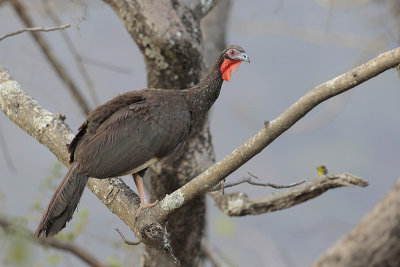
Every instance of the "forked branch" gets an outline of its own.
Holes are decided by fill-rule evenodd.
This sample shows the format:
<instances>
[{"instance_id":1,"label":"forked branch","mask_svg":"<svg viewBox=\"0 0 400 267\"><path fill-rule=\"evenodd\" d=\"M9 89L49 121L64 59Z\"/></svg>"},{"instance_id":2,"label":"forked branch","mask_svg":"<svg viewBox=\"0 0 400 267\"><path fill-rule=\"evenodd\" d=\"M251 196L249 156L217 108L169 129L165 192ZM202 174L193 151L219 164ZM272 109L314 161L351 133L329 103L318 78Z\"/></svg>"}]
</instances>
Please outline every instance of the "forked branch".
<instances>
[{"instance_id":1,"label":"forked branch","mask_svg":"<svg viewBox=\"0 0 400 267\"><path fill-rule=\"evenodd\" d=\"M389 69L396 67L400 62L400 47L377 56L377 57L353 69L348 72L320 85L307 93L277 118L264 126L260 131L222 160L171 194L166 196L159 204L143 213L135 221L135 211L138 207L138 199L128 187L119 179L112 179L108 181L93 179L89 180L88 186L108 208L118 215L135 233L144 244L163 250L167 249L162 245L168 237L165 233L165 223L170 215L197 196L208 191L219 182L260 152L273 141L320 103L334 96L344 92ZM49 148L62 162L67 163L67 156L65 146L71 139L73 134L66 124L55 115L43 109L38 103L23 92L16 81L11 78L5 69L0 68L0 106L7 116L24 130Z\"/></svg>"},{"instance_id":2,"label":"forked branch","mask_svg":"<svg viewBox=\"0 0 400 267\"><path fill-rule=\"evenodd\" d=\"M236 216L255 215L289 208L302 203L318 196L330 189L347 186L356 186L365 187L369 183L361 179L350 174L344 173L346 174L332 175L327 176L323 175L316 177L306 184L298 187L283 191L280 191L262 198L256 199L249 199L247 195L241 192L237 192L228 194L223 194L219 192L214 192L210 193L219 209L229 216Z\"/></svg>"},{"instance_id":3,"label":"forked branch","mask_svg":"<svg viewBox=\"0 0 400 267\"><path fill-rule=\"evenodd\" d=\"M400 62L400 48L397 48L380 55L373 59L337 77L318 86L307 93L285 111L278 117L269 123L265 123L263 128L251 138L228 155L201 174L171 194L166 196L162 201L147 213L147 216L153 217L159 221L166 221L171 214L200 194L207 192L219 182L263 150L267 146L315 107L319 104L332 97L342 93L368 80L389 69L396 67Z\"/></svg>"}]
</instances>

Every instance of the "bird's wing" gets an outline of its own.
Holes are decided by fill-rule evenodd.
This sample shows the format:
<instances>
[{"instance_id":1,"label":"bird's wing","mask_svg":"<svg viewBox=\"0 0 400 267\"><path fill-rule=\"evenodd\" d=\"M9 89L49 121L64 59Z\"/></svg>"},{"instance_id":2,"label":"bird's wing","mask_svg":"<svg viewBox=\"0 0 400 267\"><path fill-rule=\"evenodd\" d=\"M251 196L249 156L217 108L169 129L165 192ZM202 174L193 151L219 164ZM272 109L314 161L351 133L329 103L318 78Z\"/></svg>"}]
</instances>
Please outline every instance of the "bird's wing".
<instances>
[{"instance_id":1,"label":"bird's wing","mask_svg":"<svg viewBox=\"0 0 400 267\"><path fill-rule=\"evenodd\" d=\"M147 168L146 164L152 163L165 157L172 153L183 142L187 139L190 131L190 113L183 98L177 98L167 99L149 94L146 98L139 102L125 106L114 113L97 127L96 132L92 134L87 134L78 145L75 152L75 159L82 167L81 171L92 177L101 178L112 177L130 173L135 169L140 172L140 168Z\"/></svg>"},{"instance_id":2,"label":"bird's wing","mask_svg":"<svg viewBox=\"0 0 400 267\"><path fill-rule=\"evenodd\" d=\"M74 160L75 149L83 137L87 132L91 133L95 133L100 125L111 116L120 109L126 106L131 104L140 103L144 101L143 90L139 90L137 91L131 91L117 96L102 105L99 106L95 109L89 113L88 117L83 124L79 127L78 132L70 144L67 145L68 151L70 154L70 162L71 164Z\"/></svg>"}]
</instances>

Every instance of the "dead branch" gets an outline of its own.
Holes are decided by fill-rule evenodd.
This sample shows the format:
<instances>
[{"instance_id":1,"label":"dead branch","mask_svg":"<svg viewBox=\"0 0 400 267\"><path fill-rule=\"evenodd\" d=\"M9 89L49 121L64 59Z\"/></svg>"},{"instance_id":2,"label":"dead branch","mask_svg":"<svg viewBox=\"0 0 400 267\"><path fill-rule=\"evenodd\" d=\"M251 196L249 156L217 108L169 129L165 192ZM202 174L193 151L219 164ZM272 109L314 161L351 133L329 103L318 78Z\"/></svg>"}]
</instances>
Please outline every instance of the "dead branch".
<instances>
[{"instance_id":1,"label":"dead branch","mask_svg":"<svg viewBox=\"0 0 400 267\"><path fill-rule=\"evenodd\" d=\"M252 177L248 177L245 177L238 181L237 182L225 183L222 184L220 183L213 187L209 192L213 192L232 187L245 183L256 186L271 187L277 189L291 188L297 186L307 181L305 180L301 180L294 183L283 185L276 184L272 183L253 182L252 178L253 177L256 177L249 173ZM224 194L223 191L222 194Z\"/></svg>"},{"instance_id":2,"label":"dead branch","mask_svg":"<svg viewBox=\"0 0 400 267\"><path fill-rule=\"evenodd\" d=\"M122 233L118 228L115 228L115 229L122 239L127 245L138 245L142 242L141 239L139 239L136 241L129 241Z\"/></svg>"},{"instance_id":3,"label":"dead branch","mask_svg":"<svg viewBox=\"0 0 400 267\"><path fill-rule=\"evenodd\" d=\"M79 74L81 75L85 82L94 104L97 106L100 104L98 97L94 88L94 84L88 72L83 63L83 59L76 49L67 32L65 31L60 31L61 35L70 52L73 56L79 70ZM43 1L44 5L45 11L50 19L56 24L60 24L61 22L56 13L52 9L48 0Z\"/></svg>"},{"instance_id":4,"label":"dead branch","mask_svg":"<svg viewBox=\"0 0 400 267\"><path fill-rule=\"evenodd\" d=\"M47 60L54 69L57 74L62 81L69 90L71 94L78 104L81 110L84 114L88 114L91 109L84 98L77 86L73 78L69 74L60 62L56 57L53 52L46 40L41 36L39 32L31 31L31 34L45 56ZM34 24L32 20L26 10L23 4L18 0L14 0L9 2L17 14L26 27L32 28Z\"/></svg>"},{"instance_id":5,"label":"dead branch","mask_svg":"<svg viewBox=\"0 0 400 267\"><path fill-rule=\"evenodd\" d=\"M357 186L364 187L368 185L368 183L360 178L354 176L350 174L344 173L346 174L332 175L327 176L323 175L316 177L306 184L289 190L276 192L266 197L257 199L249 199L247 195L241 192L237 192L223 195L221 192L214 192L210 193L219 209L229 216L236 216L255 215L279 210L286 209L304 202L320 195L330 189L347 186Z\"/></svg>"},{"instance_id":6,"label":"dead branch","mask_svg":"<svg viewBox=\"0 0 400 267\"><path fill-rule=\"evenodd\" d=\"M13 224L7 219L4 216L0 215L0 227L7 233L12 234L16 234L16 233L20 234L29 241L37 243L45 247L51 247L60 250L68 252L79 258L90 266L97 267L109 267L109 265L101 262L95 257L83 248L76 245L71 242L66 242L52 237L43 239L38 239L34 238L34 233L27 229L21 226L17 226Z\"/></svg>"},{"instance_id":7,"label":"dead branch","mask_svg":"<svg viewBox=\"0 0 400 267\"><path fill-rule=\"evenodd\" d=\"M9 37L17 35L24 32L47 32L64 29L68 28L72 25L70 24L66 24L61 26L55 27L41 27L25 28L15 31L8 33L0 37L0 41L1 41Z\"/></svg>"}]
</instances>

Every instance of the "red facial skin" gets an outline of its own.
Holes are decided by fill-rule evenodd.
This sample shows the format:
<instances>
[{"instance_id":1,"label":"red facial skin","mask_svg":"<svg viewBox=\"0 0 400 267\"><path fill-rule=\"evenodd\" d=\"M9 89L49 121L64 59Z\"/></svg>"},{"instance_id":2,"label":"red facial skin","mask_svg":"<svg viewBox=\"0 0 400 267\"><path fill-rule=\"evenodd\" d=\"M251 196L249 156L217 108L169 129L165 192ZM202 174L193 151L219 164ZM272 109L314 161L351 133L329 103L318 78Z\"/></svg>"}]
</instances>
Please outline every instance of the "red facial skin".
<instances>
[{"instance_id":1,"label":"red facial skin","mask_svg":"<svg viewBox=\"0 0 400 267\"><path fill-rule=\"evenodd\" d=\"M239 66L242 61L240 60L238 60L224 59L223 63L222 63L220 68L222 76L222 79L228 82L229 82L232 74L232 72L236 72Z\"/></svg>"}]
</instances>

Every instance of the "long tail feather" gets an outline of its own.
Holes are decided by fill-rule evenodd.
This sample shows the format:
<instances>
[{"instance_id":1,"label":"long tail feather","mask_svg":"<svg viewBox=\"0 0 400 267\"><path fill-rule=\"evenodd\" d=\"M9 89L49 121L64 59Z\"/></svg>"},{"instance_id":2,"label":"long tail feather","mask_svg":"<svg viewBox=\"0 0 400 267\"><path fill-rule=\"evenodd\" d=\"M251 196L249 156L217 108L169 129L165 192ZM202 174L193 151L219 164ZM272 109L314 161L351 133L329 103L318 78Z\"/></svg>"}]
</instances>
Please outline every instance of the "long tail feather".
<instances>
[{"instance_id":1,"label":"long tail feather","mask_svg":"<svg viewBox=\"0 0 400 267\"><path fill-rule=\"evenodd\" d=\"M78 173L78 164L74 163L70 168L52 198L47 209L44 214L34 235L38 237L44 236L45 237L55 235L65 227L67 222L71 220L73 214L78 204L88 179L86 175Z\"/></svg>"}]
</instances>

